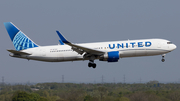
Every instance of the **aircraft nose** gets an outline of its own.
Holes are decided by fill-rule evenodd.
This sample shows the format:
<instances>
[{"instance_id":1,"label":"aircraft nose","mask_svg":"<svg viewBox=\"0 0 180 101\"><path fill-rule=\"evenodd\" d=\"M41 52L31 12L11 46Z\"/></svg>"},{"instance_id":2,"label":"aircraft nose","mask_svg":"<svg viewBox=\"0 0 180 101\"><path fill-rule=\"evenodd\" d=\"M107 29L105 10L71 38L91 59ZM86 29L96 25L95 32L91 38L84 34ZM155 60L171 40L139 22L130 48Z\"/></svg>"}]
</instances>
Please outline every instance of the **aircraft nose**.
<instances>
[{"instance_id":1,"label":"aircraft nose","mask_svg":"<svg viewBox=\"0 0 180 101\"><path fill-rule=\"evenodd\" d=\"M172 50L175 50L177 47L174 43L172 46Z\"/></svg>"}]
</instances>

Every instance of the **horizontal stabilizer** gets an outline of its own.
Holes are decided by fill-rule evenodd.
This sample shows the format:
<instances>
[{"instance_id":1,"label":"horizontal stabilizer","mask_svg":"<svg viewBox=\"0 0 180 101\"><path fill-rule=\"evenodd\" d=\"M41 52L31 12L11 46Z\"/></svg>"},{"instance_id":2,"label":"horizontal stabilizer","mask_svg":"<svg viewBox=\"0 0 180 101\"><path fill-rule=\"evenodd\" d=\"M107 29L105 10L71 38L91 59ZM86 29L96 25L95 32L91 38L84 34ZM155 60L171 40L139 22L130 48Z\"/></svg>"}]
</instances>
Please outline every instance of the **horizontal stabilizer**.
<instances>
[{"instance_id":1,"label":"horizontal stabilizer","mask_svg":"<svg viewBox=\"0 0 180 101\"><path fill-rule=\"evenodd\" d=\"M22 52L14 50L6 50L14 54L25 55L31 55L31 54L24 52Z\"/></svg>"}]
</instances>

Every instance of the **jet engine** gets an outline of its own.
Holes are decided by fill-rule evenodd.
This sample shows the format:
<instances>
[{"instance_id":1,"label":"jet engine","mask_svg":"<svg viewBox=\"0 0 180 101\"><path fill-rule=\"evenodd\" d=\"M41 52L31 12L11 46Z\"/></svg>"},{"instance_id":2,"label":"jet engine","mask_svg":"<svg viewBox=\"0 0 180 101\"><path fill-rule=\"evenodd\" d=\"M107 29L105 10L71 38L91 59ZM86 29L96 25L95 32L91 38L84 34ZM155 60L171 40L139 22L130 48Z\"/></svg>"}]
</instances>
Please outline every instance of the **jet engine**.
<instances>
[{"instance_id":1,"label":"jet engine","mask_svg":"<svg viewBox=\"0 0 180 101\"><path fill-rule=\"evenodd\" d=\"M101 55L99 60L102 61L114 62L118 62L120 55L119 51L111 51L113 52L108 52L103 55Z\"/></svg>"}]
</instances>

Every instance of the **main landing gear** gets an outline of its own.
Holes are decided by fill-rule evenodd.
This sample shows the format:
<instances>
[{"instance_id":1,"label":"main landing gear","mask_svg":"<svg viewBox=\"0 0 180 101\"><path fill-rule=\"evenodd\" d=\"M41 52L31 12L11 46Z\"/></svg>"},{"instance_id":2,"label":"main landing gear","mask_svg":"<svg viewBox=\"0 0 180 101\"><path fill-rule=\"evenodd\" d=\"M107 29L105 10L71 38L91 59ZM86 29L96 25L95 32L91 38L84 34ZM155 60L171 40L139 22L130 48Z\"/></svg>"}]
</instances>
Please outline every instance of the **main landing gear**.
<instances>
[{"instance_id":1,"label":"main landing gear","mask_svg":"<svg viewBox=\"0 0 180 101\"><path fill-rule=\"evenodd\" d=\"M88 67L91 67L96 68L96 63L95 65L94 61L90 60L88 64Z\"/></svg>"},{"instance_id":2,"label":"main landing gear","mask_svg":"<svg viewBox=\"0 0 180 101\"><path fill-rule=\"evenodd\" d=\"M93 55L89 57L89 60L88 67L91 67L96 68L96 63L95 65L94 61L96 57Z\"/></svg>"},{"instance_id":3,"label":"main landing gear","mask_svg":"<svg viewBox=\"0 0 180 101\"><path fill-rule=\"evenodd\" d=\"M165 58L165 54L162 55L162 60L160 61L164 62L165 61L164 56Z\"/></svg>"}]
</instances>

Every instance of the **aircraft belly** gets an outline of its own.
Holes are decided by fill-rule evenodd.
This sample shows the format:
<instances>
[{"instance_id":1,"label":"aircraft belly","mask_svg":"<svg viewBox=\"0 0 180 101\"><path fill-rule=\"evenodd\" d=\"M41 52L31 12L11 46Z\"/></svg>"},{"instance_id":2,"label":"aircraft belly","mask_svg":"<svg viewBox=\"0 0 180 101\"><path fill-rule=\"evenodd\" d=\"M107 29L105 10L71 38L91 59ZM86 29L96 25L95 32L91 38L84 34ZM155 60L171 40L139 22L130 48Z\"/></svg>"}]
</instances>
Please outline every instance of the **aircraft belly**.
<instances>
[{"instance_id":1,"label":"aircraft belly","mask_svg":"<svg viewBox=\"0 0 180 101\"><path fill-rule=\"evenodd\" d=\"M75 52L67 52L62 54L61 53L61 57L58 57L58 61L72 61L79 60L83 60L83 56L78 54Z\"/></svg>"},{"instance_id":2,"label":"aircraft belly","mask_svg":"<svg viewBox=\"0 0 180 101\"><path fill-rule=\"evenodd\" d=\"M52 62L56 59L53 58L40 56L30 56L29 55L28 60L36 60L41 61Z\"/></svg>"},{"instance_id":3,"label":"aircraft belly","mask_svg":"<svg viewBox=\"0 0 180 101\"><path fill-rule=\"evenodd\" d=\"M147 54L145 49L139 49L135 50L135 56L145 56Z\"/></svg>"},{"instance_id":4,"label":"aircraft belly","mask_svg":"<svg viewBox=\"0 0 180 101\"><path fill-rule=\"evenodd\" d=\"M60 53L57 55L57 61L64 61L64 54Z\"/></svg>"},{"instance_id":5,"label":"aircraft belly","mask_svg":"<svg viewBox=\"0 0 180 101\"><path fill-rule=\"evenodd\" d=\"M131 49L127 50L123 50L121 54L120 53L120 57L131 57L135 56L135 50L129 50Z\"/></svg>"},{"instance_id":6,"label":"aircraft belly","mask_svg":"<svg viewBox=\"0 0 180 101\"><path fill-rule=\"evenodd\" d=\"M147 56L154 55L159 55L164 54L170 52L166 50L154 49L150 49L148 50L147 51Z\"/></svg>"}]
</instances>

